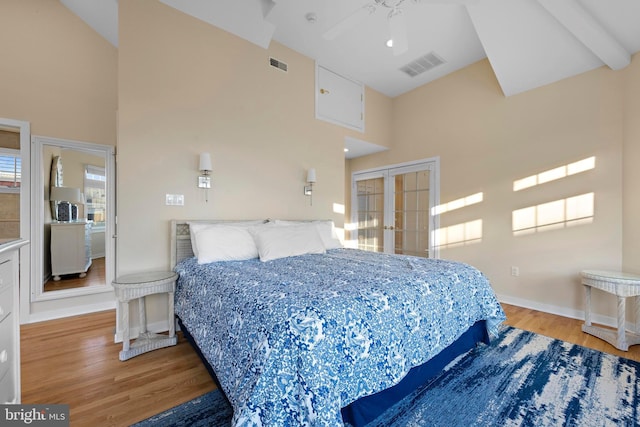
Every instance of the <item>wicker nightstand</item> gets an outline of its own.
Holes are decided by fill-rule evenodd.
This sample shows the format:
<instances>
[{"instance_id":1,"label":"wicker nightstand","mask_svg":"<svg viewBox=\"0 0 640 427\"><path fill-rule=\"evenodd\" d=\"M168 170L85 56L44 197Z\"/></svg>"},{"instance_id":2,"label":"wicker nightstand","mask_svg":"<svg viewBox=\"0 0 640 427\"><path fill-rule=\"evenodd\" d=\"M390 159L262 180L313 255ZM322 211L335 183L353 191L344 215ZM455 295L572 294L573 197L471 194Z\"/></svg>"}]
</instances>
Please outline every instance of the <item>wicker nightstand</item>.
<instances>
[{"instance_id":1,"label":"wicker nightstand","mask_svg":"<svg viewBox=\"0 0 640 427\"><path fill-rule=\"evenodd\" d=\"M123 349L119 354L119 359L123 361L143 353L153 350L174 345L178 342L175 334L174 311L174 295L177 272L166 272L151 272L127 275L118 278L112 282L118 302L124 326L123 333ZM168 293L169 335L148 332L146 323L145 296L160 293ZM130 344L129 306L129 302L134 299L139 299L140 334L134 342Z\"/></svg>"},{"instance_id":2,"label":"wicker nightstand","mask_svg":"<svg viewBox=\"0 0 640 427\"><path fill-rule=\"evenodd\" d=\"M587 270L581 272L582 283L585 287L585 324L581 327L583 331L602 339L621 350L626 351L630 345L640 344L640 295L640 276L620 272ZM591 325L591 287L616 295L618 299L618 306L617 331ZM626 319L626 297L635 297L635 332L626 331L625 323Z\"/></svg>"}]
</instances>

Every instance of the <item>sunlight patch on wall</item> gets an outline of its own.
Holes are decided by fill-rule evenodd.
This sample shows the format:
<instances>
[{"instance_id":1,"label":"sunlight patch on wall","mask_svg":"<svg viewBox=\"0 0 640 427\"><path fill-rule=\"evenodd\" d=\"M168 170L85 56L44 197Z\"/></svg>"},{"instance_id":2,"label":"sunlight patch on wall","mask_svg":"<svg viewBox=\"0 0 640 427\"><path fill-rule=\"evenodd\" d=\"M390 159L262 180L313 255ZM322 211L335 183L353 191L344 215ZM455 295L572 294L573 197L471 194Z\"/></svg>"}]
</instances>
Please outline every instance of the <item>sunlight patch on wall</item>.
<instances>
[{"instance_id":1,"label":"sunlight patch on wall","mask_svg":"<svg viewBox=\"0 0 640 427\"><path fill-rule=\"evenodd\" d=\"M479 203L483 201L483 192L479 192L474 194L464 197L445 203L439 205L434 207L432 211L432 215L436 215L441 214L475 204Z\"/></svg>"},{"instance_id":2,"label":"sunlight patch on wall","mask_svg":"<svg viewBox=\"0 0 640 427\"><path fill-rule=\"evenodd\" d=\"M553 230L578 225L592 223L594 214L594 192L581 195L516 210L512 212L512 229L514 236L536 233L536 232Z\"/></svg>"},{"instance_id":3,"label":"sunlight patch on wall","mask_svg":"<svg viewBox=\"0 0 640 427\"><path fill-rule=\"evenodd\" d=\"M437 229L434 233L434 240L438 248L451 248L481 242L482 238L482 231L483 221L481 219L471 221Z\"/></svg>"},{"instance_id":4,"label":"sunlight patch on wall","mask_svg":"<svg viewBox=\"0 0 640 427\"><path fill-rule=\"evenodd\" d=\"M337 203L333 203L333 212L339 214L344 214L345 212L345 205L343 204Z\"/></svg>"},{"instance_id":5,"label":"sunlight patch on wall","mask_svg":"<svg viewBox=\"0 0 640 427\"><path fill-rule=\"evenodd\" d=\"M345 237L343 243L345 248L357 248L357 223L351 222L345 222L344 227L344 233Z\"/></svg>"},{"instance_id":6,"label":"sunlight patch on wall","mask_svg":"<svg viewBox=\"0 0 640 427\"><path fill-rule=\"evenodd\" d=\"M513 186L513 191L518 191L538 185L560 179L564 178L568 176L587 171L595 168L595 156L591 157L552 169L524 178L514 181Z\"/></svg>"}]
</instances>

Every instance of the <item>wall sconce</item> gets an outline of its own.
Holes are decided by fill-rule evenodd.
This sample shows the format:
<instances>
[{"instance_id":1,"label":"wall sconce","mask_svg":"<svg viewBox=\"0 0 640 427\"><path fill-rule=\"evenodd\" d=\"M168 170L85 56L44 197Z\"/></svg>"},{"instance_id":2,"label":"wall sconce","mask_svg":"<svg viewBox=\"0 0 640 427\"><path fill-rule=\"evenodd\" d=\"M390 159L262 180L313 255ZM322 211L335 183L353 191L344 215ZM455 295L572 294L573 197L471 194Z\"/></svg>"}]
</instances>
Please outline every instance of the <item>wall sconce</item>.
<instances>
[{"instance_id":1,"label":"wall sconce","mask_svg":"<svg viewBox=\"0 0 640 427\"><path fill-rule=\"evenodd\" d=\"M201 153L199 159L199 168L200 174L198 178L198 188L205 188L205 201L208 202L208 189L211 188L211 178L210 176L212 169L211 157L209 153Z\"/></svg>"},{"instance_id":2,"label":"wall sconce","mask_svg":"<svg viewBox=\"0 0 640 427\"><path fill-rule=\"evenodd\" d=\"M307 178L306 180L308 185L304 185L304 193L305 195L310 197L310 205L312 205L312 197L313 185L316 181L316 172L314 168L310 168L307 173Z\"/></svg>"}]
</instances>

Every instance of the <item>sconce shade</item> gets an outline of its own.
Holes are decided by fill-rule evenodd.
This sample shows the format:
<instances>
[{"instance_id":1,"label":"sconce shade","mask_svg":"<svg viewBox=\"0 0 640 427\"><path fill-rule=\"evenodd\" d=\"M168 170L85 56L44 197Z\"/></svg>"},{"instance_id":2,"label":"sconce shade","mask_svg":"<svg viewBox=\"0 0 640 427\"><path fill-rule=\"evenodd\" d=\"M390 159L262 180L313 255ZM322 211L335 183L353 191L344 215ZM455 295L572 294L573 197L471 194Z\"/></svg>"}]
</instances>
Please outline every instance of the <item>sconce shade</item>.
<instances>
[{"instance_id":1,"label":"sconce shade","mask_svg":"<svg viewBox=\"0 0 640 427\"><path fill-rule=\"evenodd\" d=\"M81 191L77 188L67 187L52 187L50 193L49 199L52 201L63 201L68 202L73 204L84 203Z\"/></svg>"},{"instance_id":2,"label":"sconce shade","mask_svg":"<svg viewBox=\"0 0 640 427\"><path fill-rule=\"evenodd\" d=\"M199 170L202 171L211 171L212 169L211 157L209 153L202 153L200 154L199 163Z\"/></svg>"},{"instance_id":3,"label":"sconce shade","mask_svg":"<svg viewBox=\"0 0 640 427\"><path fill-rule=\"evenodd\" d=\"M312 183L316 183L316 170L313 168L312 168L308 170L307 177L307 182Z\"/></svg>"}]
</instances>

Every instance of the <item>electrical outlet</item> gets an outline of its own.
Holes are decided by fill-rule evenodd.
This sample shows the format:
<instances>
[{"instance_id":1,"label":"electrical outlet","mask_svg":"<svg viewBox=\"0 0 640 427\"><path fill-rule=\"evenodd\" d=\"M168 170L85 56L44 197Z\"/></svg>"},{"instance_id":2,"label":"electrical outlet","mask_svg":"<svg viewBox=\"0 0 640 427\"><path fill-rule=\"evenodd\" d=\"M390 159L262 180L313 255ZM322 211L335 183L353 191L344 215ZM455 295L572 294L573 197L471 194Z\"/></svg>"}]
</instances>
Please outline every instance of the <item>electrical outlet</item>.
<instances>
[{"instance_id":1,"label":"electrical outlet","mask_svg":"<svg viewBox=\"0 0 640 427\"><path fill-rule=\"evenodd\" d=\"M179 206L184 206L184 195L180 194L166 194L166 205Z\"/></svg>"},{"instance_id":2,"label":"electrical outlet","mask_svg":"<svg viewBox=\"0 0 640 427\"><path fill-rule=\"evenodd\" d=\"M519 276L519 267L515 266L511 266L511 275L514 276Z\"/></svg>"}]
</instances>

